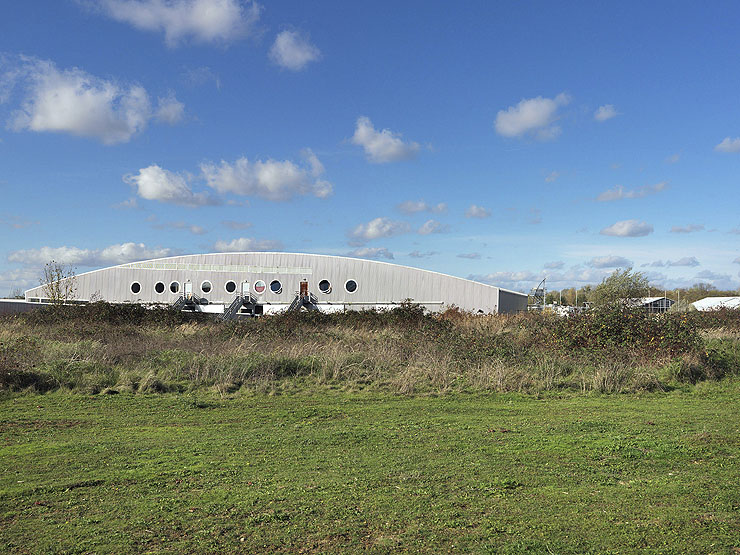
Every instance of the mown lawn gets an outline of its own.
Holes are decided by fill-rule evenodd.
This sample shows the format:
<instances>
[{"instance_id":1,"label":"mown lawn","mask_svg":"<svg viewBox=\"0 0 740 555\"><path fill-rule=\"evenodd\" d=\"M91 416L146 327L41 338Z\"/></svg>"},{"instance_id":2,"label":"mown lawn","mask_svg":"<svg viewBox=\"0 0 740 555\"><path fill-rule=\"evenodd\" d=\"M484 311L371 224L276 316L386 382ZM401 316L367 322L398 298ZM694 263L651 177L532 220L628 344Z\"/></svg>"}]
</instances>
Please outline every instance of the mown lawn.
<instances>
[{"instance_id":1,"label":"mown lawn","mask_svg":"<svg viewBox=\"0 0 740 555\"><path fill-rule=\"evenodd\" d=\"M438 397L406 397L383 393L322 392L287 395L250 395L227 399L187 395L82 395L63 392L6 396L0 402L0 551L14 553L98 553L357 552L362 551L548 553L629 553L643 550L664 553L740 553L740 381L728 379L661 393L607 395L523 396L512 394L454 394Z\"/></svg>"}]
</instances>

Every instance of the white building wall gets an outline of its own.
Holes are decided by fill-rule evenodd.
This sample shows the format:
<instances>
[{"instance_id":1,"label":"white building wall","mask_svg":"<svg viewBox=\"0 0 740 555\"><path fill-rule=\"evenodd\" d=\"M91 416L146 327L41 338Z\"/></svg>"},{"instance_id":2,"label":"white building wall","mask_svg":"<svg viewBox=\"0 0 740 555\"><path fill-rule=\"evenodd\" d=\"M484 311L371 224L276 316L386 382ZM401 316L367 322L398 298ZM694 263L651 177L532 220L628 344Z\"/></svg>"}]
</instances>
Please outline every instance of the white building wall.
<instances>
[{"instance_id":1,"label":"white building wall","mask_svg":"<svg viewBox=\"0 0 740 555\"><path fill-rule=\"evenodd\" d=\"M216 253L179 256L127 264L80 274L76 278L77 298L83 300L99 299L111 302L161 303L170 304L182 296L186 280L192 282L194 294L216 304L229 304L240 290L242 281L249 281L253 290L256 281L263 280L267 287L265 293L256 296L267 312L287 306L293 300L302 279L308 280L310 291L317 297L320 304L338 305L342 308L369 308L381 305L391 306L409 298L435 312L453 304L464 310L476 312L514 312L526 309L527 295L455 277L419 269L381 262L323 255L280 253ZM42 286L26 291L26 299L44 297ZM325 279L331 283L331 293L325 294L318 289L319 282ZM345 282L350 279L356 280L358 290L351 294L345 290ZM277 279L282 285L282 293L276 294L270 290L270 283ZM237 284L237 293L227 293L225 283L231 280ZM207 279L213 287L209 293L202 292L201 285ZM156 282L162 282L166 288L162 294L155 293ZM171 293L169 284L174 281L179 283L179 293ZM133 282L141 284L141 291L136 295L130 290Z\"/></svg>"}]
</instances>

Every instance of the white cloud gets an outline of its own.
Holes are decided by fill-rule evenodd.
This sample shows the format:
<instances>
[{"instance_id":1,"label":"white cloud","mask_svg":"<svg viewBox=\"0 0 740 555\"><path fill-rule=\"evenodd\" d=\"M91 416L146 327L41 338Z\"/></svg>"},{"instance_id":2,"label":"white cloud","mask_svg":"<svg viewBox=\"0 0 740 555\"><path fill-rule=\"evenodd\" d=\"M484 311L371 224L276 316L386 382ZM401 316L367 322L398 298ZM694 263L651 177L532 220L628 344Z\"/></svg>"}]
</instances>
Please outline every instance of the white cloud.
<instances>
[{"instance_id":1,"label":"white cloud","mask_svg":"<svg viewBox=\"0 0 740 555\"><path fill-rule=\"evenodd\" d=\"M301 70L310 62L318 60L321 54L318 48L311 44L306 36L301 35L298 32L285 30L278 34L270 50L269 55L270 59L276 64L284 68L295 71Z\"/></svg>"},{"instance_id":2,"label":"white cloud","mask_svg":"<svg viewBox=\"0 0 740 555\"><path fill-rule=\"evenodd\" d=\"M27 220L16 215L10 215L8 216L0 216L0 226L5 226L9 227L13 229L23 229L39 223L38 221Z\"/></svg>"},{"instance_id":3,"label":"white cloud","mask_svg":"<svg viewBox=\"0 0 740 555\"><path fill-rule=\"evenodd\" d=\"M394 220L384 217L378 217L366 223L356 226L350 233L350 237L357 242L363 242L384 237L389 237L409 232L410 227L408 223Z\"/></svg>"},{"instance_id":4,"label":"white cloud","mask_svg":"<svg viewBox=\"0 0 740 555\"><path fill-rule=\"evenodd\" d=\"M645 236L653 232L653 226L643 221L639 221L635 219L631 219L629 220L619 221L612 225L602 229L600 233L603 235L617 236L622 237L638 237Z\"/></svg>"},{"instance_id":5,"label":"white cloud","mask_svg":"<svg viewBox=\"0 0 740 555\"><path fill-rule=\"evenodd\" d=\"M254 226L251 222L245 222L229 220L226 220L221 222L226 228L233 230L245 230Z\"/></svg>"},{"instance_id":6,"label":"white cloud","mask_svg":"<svg viewBox=\"0 0 740 555\"><path fill-rule=\"evenodd\" d=\"M29 94L22 107L15 115L11 127L16 130L67 132L77 135L97 138L108 144L128 141L132 135L141 130L146 125L150 110L148 97L142 87L132 86L127 92L110 82L99 80L77 69L61 72L50 62L37 62L28 72Z\"/></svg>"},{"instance_id":7,"label":"white cloud","mask_svg":"<svg viewBox=\"0 0 740 555\"><path fill-rule=\"evenodd\" d=\"M179 221L170 222L159 224L152 225L156 229L168 229L185 230L195 235L202 235L208 232L207 230L201 226Z\"/></svg>"},{"instance_id":8,"label":"white cloud","mask_svg":"<svg viewBox=\"0 0 740 555\"><path fill-rule=\"evenodd\" d=\"M362 146L369 161L373 163L385 163L410 159L415 157L420 149L419 144L415 142L405 143L399 135L388 129L376 130L369 118L363 116L357 119L355 132L351 140L354 145Z\"/></svg>"},{"instance_id":9,"label":"white cloud","mask_svg":"<svg viewBox=\"0 0 740 555\"><path fill-rule=\"evenodd\" d=\"M433 219L428 220L419 228L418 233L421 235L425 235L441 233L445 233L449 231L449 226Z\"/></svg>"},{"instance_id":10,"label":"white cloud","mask_svg":"<svg viewBox=\"0 0 740 555\"><path fill-rule=\"evenodd\" d=\"M202 86L212 81L218 91L221 89L221 83L219 75L212 70L209 66L200 66L193 68L187 68L183 70L181 77L185 83L191 86Z\"/></svg>"},{"instance_id":11,"label":"white cloud","mask_svg":"<svg viewBox=\"0 0 740 555\"><path fill-rule=\"evenodd\" d=\"M172 93L166 97L158 99L158 107L155 114L157 121L171 125L174 125L182 120L184 115L184 104L176 99Z\"/></svg>"},{"instance_id":12,"label":"white cloud","mask_svg":"<svg viewBox=\"0 0 740 555\"><path fill-rule=\"evenodd\" d=\"M348 253L347 256L359 258L374 259L386 259L393 260L395 255L386 248L381 248L361 247L363 248L358 248Z\"/></svg>"},{"instance_id":13,"label":"white cloud","mask_svg":"<svg viewBox=\"0 0 740 555\"><path fill-rule=\"evenodd\" d=\"M705 225L695 224L689 224L685 226L673 226L670 231L672 233L689 233L701 231L705 229Z\"/></svg>"},{"instance_id":14,"label":"white cloud","mask_svg":"<svg viewBox=\"0 0 740 555\"><path fill-rule=\"evenodd\" d=\"M481 254L476 252L471 252L473 253L461 253L457 255L458 258L471 259L475 260L480 259L481 259Z\"/></svg>"},{"instance_id":15,"label":"white cloud","mask_svg":"<svg viewBox=\"0 0 740 555\"><path fill-rule=\"evenodd\" d=\"M19 289L23 291L32 287L39 285L42 273L39 268L24 267L24 268L13 269L0 273L0 294L7 294Z\"/></svg>"},{"instance_id":16,"label":"white cloud","mask_svg":"<svg viewBox=\"0 0 740 555\"><path fill-rule=\"evenodd\" d=\"M557 119L557 112L560 107L569 104L570 98L566 93L561 93L553 99L540 97L528 99L522 99L517 105L498 112L494 125L497 133L507 137L519 137L529 133L541 140L546 140L554 138L560 133L560 127L551 124Z\"/></svg>"},{"instance_id":17,"label":"white cloud","mask_svg":"<svg viewBox=\"0 0 740 555\"><path fill-rule=\"evenodd\" d=\"M10 128L17 131L53 132L68 133L78 136L95 138L108 145L127 142L136 134L144 130L152 118L172 124L180 119L185 106L172 95L160 101L159 110L153 114L148 92L139 85L121 85L115 82L98 78L78 69L60 70L51 62L22 57L15 69L18 83L23 85L26 94L10 122Z\"/></svg>"},{"instance_id":18,"label":"white cloud","mask_svg":"<svg viewBox=\"0 0 740 555\"><path fill-rule=\"evenodd\" d=\"M412 258L424 258L433 256L439 254L439 252L435 251L429 251L421 252L417 250L416 250L409 253L408 256Z\"/></svg>"},{"instance_id":19,"label":"white cloud","mask_svg":"<svg viewBox=\"0 0 740 555\"><path fill-rule=\"evenodd\" d=\"M617 116L618 114L613 104L608 104L599 107L594 113L594 119L599 122L603 122L607 120Z\"/></svg>"},{"instance_id":20,"label":"white cloud","mask_svg":"<svg viewBox=\"0 0 740 555\"><path fill-rule=\"evenodd\" d=\"M633 262L621 256L610 256L593 257L587 264L591 267L600 269L605 268L630 268L633 266Z\"/></svg>"},{"instance_id":21,"label":"white cloud","mask_svg":"<svg viewBox=\"0 0 740 555\"><path fill-rule=\"evenodd\" d=\"M667 188L668 183L664 181L653 185L648 185L629 190L625 189L620 184L603 192L596 197L596 201L605 202L626 199L644 198L645 197L663 191Z\"/></svg>"},{"instance_id":22,"label":"white cloud","mask_svg":"<svg viewBox=\"0 0 740 555\"><path fill-rule=\"evenodd\" d=\"M545 182L550 183L555 181L560 175L561 174L557 171L551 171L545 178Z\"/></svg>"},{"instance_id":23,"label":"white cloud","mask_svg":"<svg viewBox=\"0 0 740 555\"><path fill-rule=\"evenodd\" d=\"M721 274L713 272L709 270L703 270L695 275L695 278L704 279L712 281L727 281L731 279L731 276L728 274Z\"/></svg>"},{"instance_id":24,"label":"white cloud","mask_svg":"<svg viewBox=\"0 0 740 555\"><path fill-rule=\"evenodd\" d=\"M470 276L471 279L491 284L504 283L531 282L542 279L541 278L529 271L518 271L514 272L510 271L500 271L484 275L474 276Z\"/></svg>"},{"instance_id":25,"label":"white cloud","mask_svg":"<svg viewBox=\"0 0 740 555\"><path fill-rule=\"evenodd\" d=\"M740 264L740 257L733 259L733 263Z\"/></svg>"},{"instance_id":26,"label":"white cloud","mask_svg":"<svg viewBox=\"0 0 740 555\"><path fill-rule=\"evenodd\" d=\"M423 212L442 213L447 211L447 203L439 203L435 205L430 205L422 199L418 201L406 201L398 205L398 209L402 212L409 214L414 213Z\"/></svg>"},{"instance_id":27,"label":"white cloud","mask_svg":"<svg viewBox=\"0 0 740 555\"><path fill-rule=\"evenodd\" d=\"M140 169L138 175L129 174L123 177L124 182L135 187L138 195L144 199L189 206L198 206L216 204L217 200L204 193L194 193L189 187L187 177L167 170L156 165L152 165L145 168Z\"/></svg>"},{"instance_id":28,"label":"white cloud","mask_svg":"<svg viewBox=\"0 0 740 555\"><path fill-rule=\"evenodd\" d=\"M116 209L135 209L139 208L138 200L135 196L115 204L111 206Z\"/></svg>"},{"instance_id":29,"label":"white cloud","mask_svg":"<svg viewBox=\"0 0 740 555\"><path fill-rule=\"evenodd\" d=\"M668 261L667 264L669 266L676 266L695 267L701 265L697 258L692 256L693 257L684 257L674 261Z\"/></svg>"},{"instance_id":30,"label":"white cloud","mask_svg":"<svg viewBox=\"0 0 740 555\"><path fill-rule=\"evenodd\" d=\"M490 217L491 213L488 209L474 204L473 204L466 210L465 215L466 218L473 218L482 219Z\"/></svg>"},{"instance_id":31,"label":"white cloud","mask_svg":"<svg viewBox=\"0 0 740 555\"><path fill-rule=\"evenodd\" d=\"M52 260L65 264L90 267L122 264L134 261L171 256L178 253L170 248L150 248L142 243L127 242L129 243L116 244L100 249L83 249L76 247L42 247L38 249L20 250L11 252L8 256L8 261L22 264L28 266L36 266L40 267Z\"/></svg>"},{"instance_id":32,"label":"white cloud","mask_svg":"<svg viewBox=\"0 0 740 555\"><path fill-rule=\"evenodd\" d=\"M306 162L302 167L289 160L279 161L270 159L266 161L259 160L250 163L246 157L239 158L233 165L224 161L218 166L212 163L201 164L201 170L209 186L221 193L255 196L272 201L283 201L299 195L312 195L322 199L329 196L333 190L331 183L319 178L324 172L324 166L310 149L305 149L303 153Z\"/></svg>"},{"instance_id":33,"label":"white cloud","mask_svg":"<svg viewBox=\"0 0 740 555\"><path fill-rule=\"evenodd\" d=\"M545 263L543 267L546 269L559 269L563 268L565 262L561 261L555 261L551 262Z\"/></svg>"},{"instance_id":34,"label":"white cloud","mask_svg":"<svg viewBox=\"0 0 740 555\"><path fill-rule=\"evenodd\" d=\"M121 22L128 23L141 30L164 32L167 46L174 46L184 39L191 38L201 42L226 43L246 36L252 32L260 16L261 6L255 2L236 0L102 0L99 6L109 17Z\"/></svg>"},{"instance_id":35,"label":"white cloud","mask_svg":"<svg viewBox=\"0 0 740 555\"><path fill-rule=\"evenodd\" d=\"M680 159L681 155L679 153L675 153L665 159L666 163L673 164L677 163Z\"/></svg>"},{"instance_id":36,"label":"white cloud","mask_svg":"<svg viewBox=\"0 0 740 555\"><path fill-rule=\"evenodd\" d=\"M283 246L281 242L277 240L260 240L252 238L242 238L234 239L228 242L221 240L217 241L213 247L215 252L243 252L266 251L279 251L283 250Z\"/></svg>"},{"instance_id":37,"label":"white cloud","mask_svg":"<svg viewBox=\"0 0 740 555\"><path fill-rule=\"evenodd\" d=\"M723 141L716 145L714 150L721 152L730 153L736 153L740 152L740 137L732 139L730 137L726 137Z\"/></svg>"}]
</instances>

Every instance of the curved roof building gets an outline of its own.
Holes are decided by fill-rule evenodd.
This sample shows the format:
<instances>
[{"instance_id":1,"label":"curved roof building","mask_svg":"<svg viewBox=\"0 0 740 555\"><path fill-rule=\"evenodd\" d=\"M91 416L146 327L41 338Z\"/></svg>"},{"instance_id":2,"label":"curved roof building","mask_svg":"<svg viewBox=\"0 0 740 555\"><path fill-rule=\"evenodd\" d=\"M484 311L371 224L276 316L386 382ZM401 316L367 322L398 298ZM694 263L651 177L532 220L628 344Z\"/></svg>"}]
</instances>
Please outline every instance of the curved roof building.
<instances>
[{"instance_id":1,"label":"curved roof building","mask_svg":"<svg viewBox=\"0 0 740 555\"><path fill-rule=\"evenodd\" d=\"M527 295L440 273L382 262L336 256L275 252L241 252L186 255L129 263L80 274L75 277L76 299L81 301L102 300L114 303L174 304L182 297L195 297L198 310L221 313L240 295L247 297L257 308L256 313L278 312L291 306L298 297L310 298L312 305L323 311L354 309L389 308L409 299L432 311L439 311L451 305L476 313L511 313L527 309ZM45 302L44 285L25 291L26 301Z\"/></svg>"}]
</instances>

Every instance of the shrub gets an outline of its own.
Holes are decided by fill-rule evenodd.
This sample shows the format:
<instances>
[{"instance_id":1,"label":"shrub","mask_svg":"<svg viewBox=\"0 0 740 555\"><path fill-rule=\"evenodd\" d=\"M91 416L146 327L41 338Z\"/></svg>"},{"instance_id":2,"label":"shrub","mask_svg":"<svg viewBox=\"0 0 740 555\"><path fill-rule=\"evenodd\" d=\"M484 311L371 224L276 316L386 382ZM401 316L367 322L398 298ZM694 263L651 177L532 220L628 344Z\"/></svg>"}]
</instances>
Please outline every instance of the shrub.
<instances>
[{"instance_id":1,"label":"shrub","mask_svg":"<svg viewBox=\"0 0 740 555\"><path fill-rule=\"evenodd\" d=\"M702 342L696 321L683 314L651 314L643 310L613 304L605 307L559 319L550 323L550 342L554 345L567 350L617 349L638 350L648 355L652 353L670 355L697 351L701 348Z\"/></svg>"}]
</instances>

